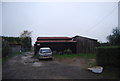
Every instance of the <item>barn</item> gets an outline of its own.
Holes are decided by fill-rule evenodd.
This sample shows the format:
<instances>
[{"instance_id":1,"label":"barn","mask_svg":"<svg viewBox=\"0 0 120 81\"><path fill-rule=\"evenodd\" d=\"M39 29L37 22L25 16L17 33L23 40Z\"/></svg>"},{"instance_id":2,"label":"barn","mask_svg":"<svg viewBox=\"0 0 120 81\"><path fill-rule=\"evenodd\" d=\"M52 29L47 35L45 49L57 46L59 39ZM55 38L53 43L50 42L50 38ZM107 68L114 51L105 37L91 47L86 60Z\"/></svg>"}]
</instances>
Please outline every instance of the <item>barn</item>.
<instances>
[{"instance_id":1,"label":"barn","mask_svg":"<svg viewBox=\"0 0 120 81\"><path fill-rule=\"evenodd\" d=\"M77 42L72 39L74 38L68 37L38 37L37 40L34 45L35 54L37 54L37 53L39 49L39 48L44 47L50 47L51 48L53 52L62 53L66 50L70 49L69 50L73 53L76 53L76 44Z\"/></svg>"},{"instance_id":2,"label":"barn","mask_svg":"<svg viewBox=\"0 0 120 81\"><path fill-rule=\"evenodd\" d=\"M49 47L51 48L53 52L62 53L63 53L67 50L70 50L72 54L73 53L95 53L96 51L95 47L97 47L97 43L98 43L96 39L93 39L80 36L76 36L74 37L38 37L34 45L35 54L37 54L38 50L42 47Z\"/></svg>"},{"instance_id":3,"label":"barn","mask_svg":"<svg viewBox=\"0 0 120 81\"><path fill-rule=\"evenodd\" d=\"M96 53L96 48L98 45L98 43L96 39L93 39L85 37L80 36L77 36L73 37L73 40L77 42L76 47L76 53Z\"/></svg>"}]
</instances>

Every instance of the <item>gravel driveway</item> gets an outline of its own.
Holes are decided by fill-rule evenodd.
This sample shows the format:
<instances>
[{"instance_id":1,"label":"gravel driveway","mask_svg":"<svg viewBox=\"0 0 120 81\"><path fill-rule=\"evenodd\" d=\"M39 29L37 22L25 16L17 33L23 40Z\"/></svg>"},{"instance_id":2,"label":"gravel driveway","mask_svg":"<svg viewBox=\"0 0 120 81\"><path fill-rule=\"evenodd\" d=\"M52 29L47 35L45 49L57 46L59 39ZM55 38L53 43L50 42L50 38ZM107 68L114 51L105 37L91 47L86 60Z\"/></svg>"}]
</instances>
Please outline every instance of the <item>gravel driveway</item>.
<instances>
[{"instance_id":1,"label":"gravel driveway","mask_svg":"<svg viewBox=\"0 0 120 81\"><path fill-rule=\"evenodd\" d=\"M56 58L53 60L40 60L40 61L36 59L32 58L33 53L29 52L24 53L26 54L19 55L12 58L2 66L2 78L5 79L102 79L102 76L97 74L92 73L78 66L70 65L71 64L66 64L57 60Z\"/></svg>"}]
</instances>

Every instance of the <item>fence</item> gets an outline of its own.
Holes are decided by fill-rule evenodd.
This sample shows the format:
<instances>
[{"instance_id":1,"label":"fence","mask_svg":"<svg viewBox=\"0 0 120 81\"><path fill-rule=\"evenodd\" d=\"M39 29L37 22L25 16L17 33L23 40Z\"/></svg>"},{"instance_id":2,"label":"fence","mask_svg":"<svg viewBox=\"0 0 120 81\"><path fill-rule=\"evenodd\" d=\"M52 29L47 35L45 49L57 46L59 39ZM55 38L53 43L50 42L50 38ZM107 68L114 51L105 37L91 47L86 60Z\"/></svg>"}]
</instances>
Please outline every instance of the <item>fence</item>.
<instances>
[{"instance_id":1,"label":"fence","mask_svg":"<svg viewBox=\"0 0 120 81\"><path fill-rule=\"evenodd\" d=\"M29 51L32 49L30 48L20 48L22 49L18 48L2 48L2 57L5 57L15 53L17 53Z\"/></svg>"}]
</instances>

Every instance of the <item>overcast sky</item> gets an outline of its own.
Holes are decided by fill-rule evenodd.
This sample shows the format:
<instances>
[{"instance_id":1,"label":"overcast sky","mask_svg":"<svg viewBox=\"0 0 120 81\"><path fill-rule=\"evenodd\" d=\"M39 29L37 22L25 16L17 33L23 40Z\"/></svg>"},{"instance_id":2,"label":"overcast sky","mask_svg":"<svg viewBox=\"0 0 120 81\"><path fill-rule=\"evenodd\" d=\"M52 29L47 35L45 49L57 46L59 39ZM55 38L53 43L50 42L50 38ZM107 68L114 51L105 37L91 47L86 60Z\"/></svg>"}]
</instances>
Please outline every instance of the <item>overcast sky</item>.
<instances>
[{"instance_id":1,"label":"overcast sky","mask_svg":"<svg viewBox=\"0 0 120 81\"><path fill-rule=\"evenodd\" d=\"M2 9L2 35L7 36L19 36L22 31L27 30L32 31L32 36L33 44L38 36L67 36L72 37L76 35L78 35L95 39L97 39L102 42L106 42L106 36L107 36L112 33L112 29L118 26L118 6L117 2L56 2L41 2L37 3L33 2L22 2L24 3L16 2L5 2L1 4L0 5L0 9Z\"/></svg>"}]
</instances>

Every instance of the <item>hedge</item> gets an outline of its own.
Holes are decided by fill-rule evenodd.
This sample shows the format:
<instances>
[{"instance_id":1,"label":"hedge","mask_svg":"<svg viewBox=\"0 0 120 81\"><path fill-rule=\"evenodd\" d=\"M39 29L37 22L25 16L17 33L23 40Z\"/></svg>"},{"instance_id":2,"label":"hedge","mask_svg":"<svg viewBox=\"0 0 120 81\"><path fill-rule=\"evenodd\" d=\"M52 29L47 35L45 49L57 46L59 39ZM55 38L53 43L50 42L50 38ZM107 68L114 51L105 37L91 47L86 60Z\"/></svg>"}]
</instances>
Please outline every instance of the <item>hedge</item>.
<instances>
[{"instance_id":1,"label":"hedge","mask_svg":"<svg viewBox=\"0 0 120 81\"><path fill-rule=\"evenodd\" d=\"M97 65L103 66L107 66L120 67L120 46L114 46L110 47L111 46L107 47L101 47L97 48L97 52L96 59Z\"/></svg>"},{"instance_id":2,"label":"hedge","mask_svg":"<svg viewBox=\"0 0 120 81\"><path fill-rule=\"evenodd\" d=\"M31 42L32 44L31 37L27 37L23 38L19 37L6 37L2 36L2 57L5 57L12 53L13 53L12 50L12 48L10 44L21 44L21 50L24 51L30 51L31 49L31 45L32 47Z\"/></svg>"}]
</instances>

